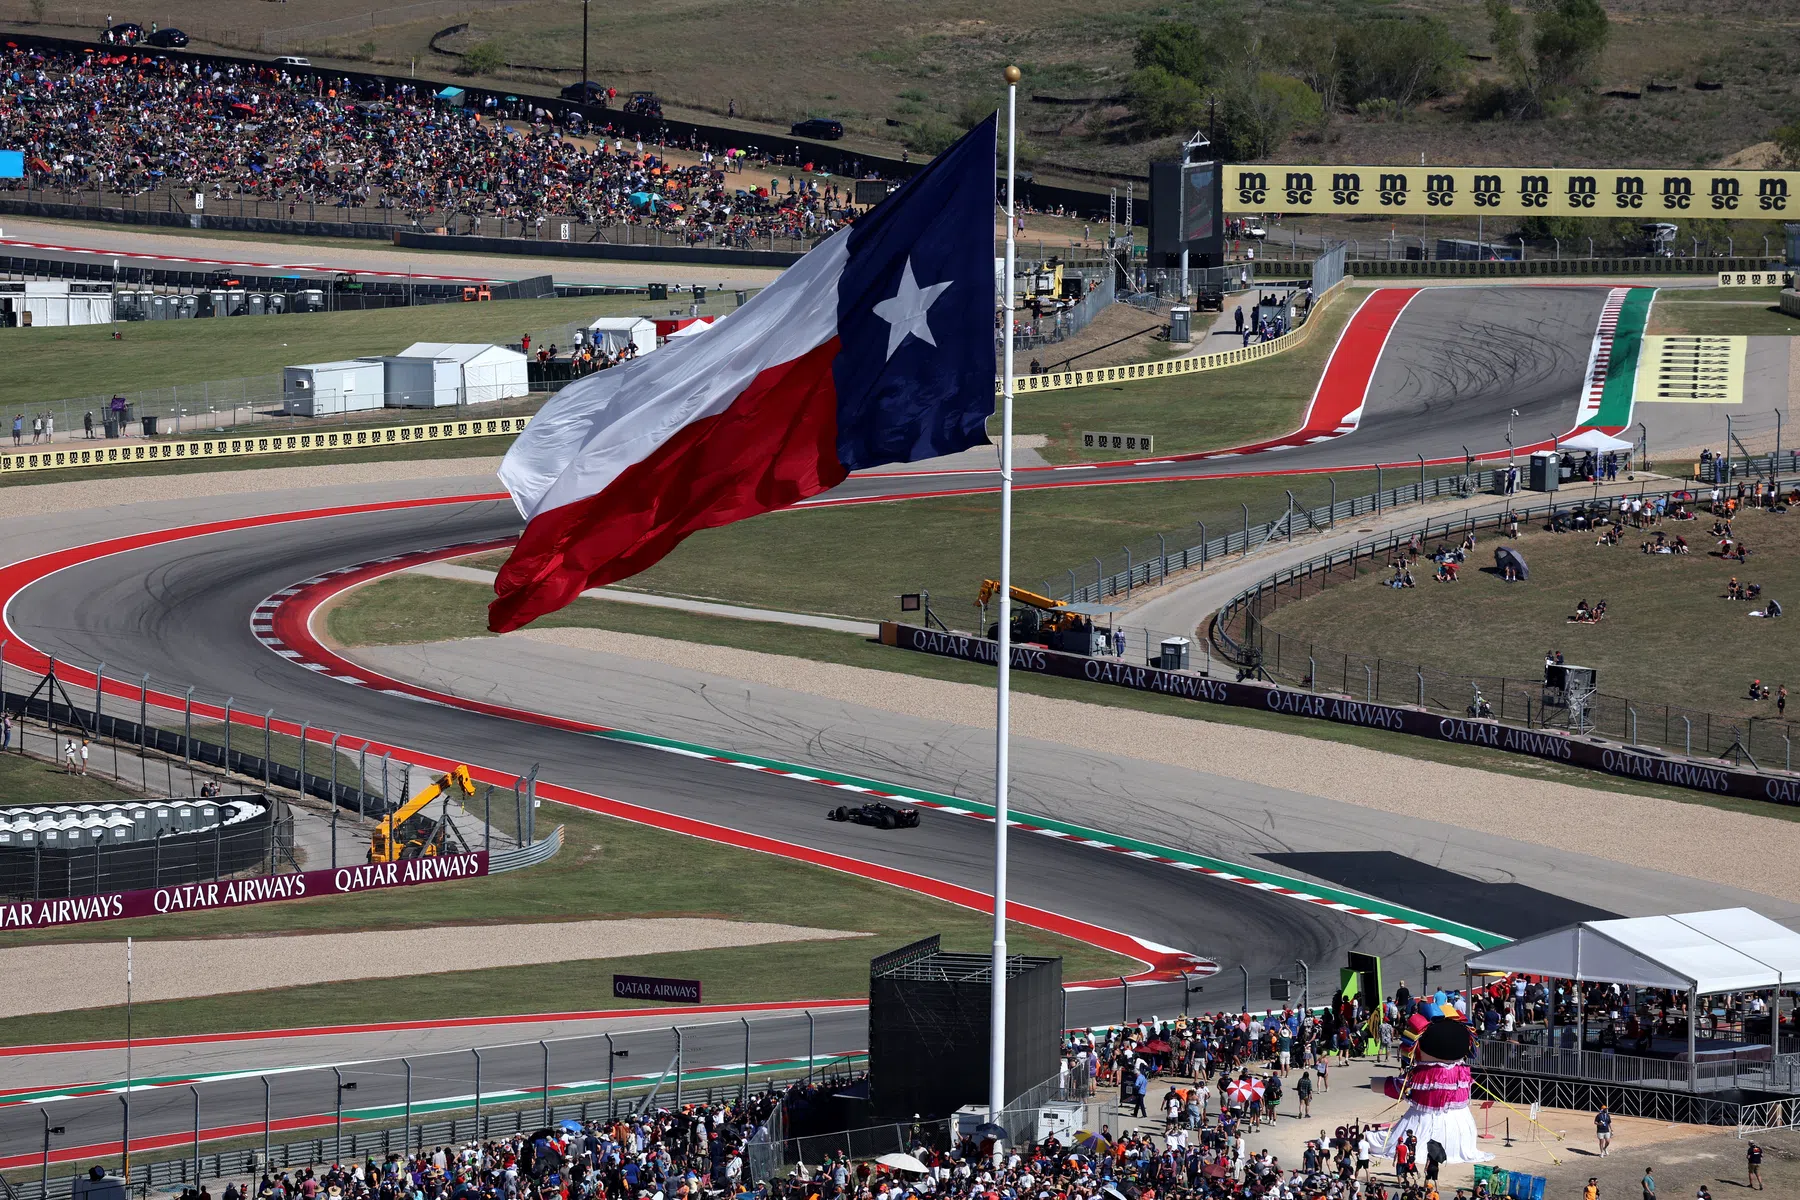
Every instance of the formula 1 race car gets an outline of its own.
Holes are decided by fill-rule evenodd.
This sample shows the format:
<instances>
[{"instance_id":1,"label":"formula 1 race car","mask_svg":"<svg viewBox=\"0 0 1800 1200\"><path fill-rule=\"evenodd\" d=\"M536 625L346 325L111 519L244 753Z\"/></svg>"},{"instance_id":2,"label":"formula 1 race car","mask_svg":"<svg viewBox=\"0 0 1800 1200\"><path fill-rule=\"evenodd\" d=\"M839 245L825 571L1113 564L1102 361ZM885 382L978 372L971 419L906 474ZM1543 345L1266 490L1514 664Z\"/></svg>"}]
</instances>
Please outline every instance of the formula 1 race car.
<instances>
[{"instance_id":1,"label":"formula 1 race car","mask_svg":"<svg viewBox=\"0 0 1800 1200\"><path fill-rule=\"evenodd\" d=\"M856 807L841 806L827 811L829 820L871 825L881 829L916 828L920 823L920 814L916 808L899 808L880 802L868 802Z\"/></svg>"}]
</instances>

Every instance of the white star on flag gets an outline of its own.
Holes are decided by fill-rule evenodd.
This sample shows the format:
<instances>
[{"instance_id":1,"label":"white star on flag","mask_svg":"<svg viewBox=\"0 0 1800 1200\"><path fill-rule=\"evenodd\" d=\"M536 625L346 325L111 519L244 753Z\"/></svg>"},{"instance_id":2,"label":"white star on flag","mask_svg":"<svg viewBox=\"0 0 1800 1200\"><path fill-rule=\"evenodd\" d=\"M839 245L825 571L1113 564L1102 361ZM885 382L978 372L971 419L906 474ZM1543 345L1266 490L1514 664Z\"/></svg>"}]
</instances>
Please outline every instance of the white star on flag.
<instances>
[{"instance_id":1,"label":"white star on flag","mask_svg":"<svg viewBox=\"0 0 1800 1200\"><path fill-rule=\"evenodd\" d=\"M951 286L952 281L946 281L921 288L917 285L909 257L905 264L898 292L894 297L877 303L872 310L876 315L890 324L887 354L889 360L910 333L935 347L936 343L927 320L927 313L940 294Z\"/></svg>"}]
</instances>

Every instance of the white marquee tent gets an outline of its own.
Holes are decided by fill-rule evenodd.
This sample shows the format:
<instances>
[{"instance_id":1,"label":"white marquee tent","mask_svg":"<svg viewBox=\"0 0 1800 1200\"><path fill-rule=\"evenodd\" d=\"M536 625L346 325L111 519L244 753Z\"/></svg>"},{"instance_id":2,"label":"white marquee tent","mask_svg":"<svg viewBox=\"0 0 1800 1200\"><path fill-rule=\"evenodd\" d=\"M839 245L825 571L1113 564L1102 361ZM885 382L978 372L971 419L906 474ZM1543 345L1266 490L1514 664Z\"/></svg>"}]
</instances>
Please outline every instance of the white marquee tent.
<instances>
[{"instance_id":1,"label":"white marquee tent","mask_svg":"<svg viewBox=\"0 0 1800 1200\"><path fill-rule=\"evenodd\" d=\"M1467 968L1474 972L1508 972L1695 992L1699 995L1800 986L1800 935L1746 907L1661 916L1590 921L1523 940L1469 958Z\"/></svg>"},{"instance_id":2,"label":"white marquee tent","mask_svg":"<svg viewBox=\"0 0 1800 1200\"><path fill-rule=\"evenodd\" d=\"M1635 449L1633 442L1611 436L1598 429L1590 428L1574 436L1560 440L1556 445L1559 450L1591 451L1597 453L1631 451Z\"/></svg>"},{"instance_id":3,"label":"white marquee tent","mask_svg":"<svg viewBox=\"0 0 1800 1200\"><path fill-rule=\"evenodd\" d=\"M1777 990L1800 985L1800 934L1745 907L1660 916L1589 921L1522 940L1468 958L1465 969L1473 973L1512 973L1688 992L1691 1012L1698 997L1721 993ZM1689 1062L1695 1059L1695 1023L1689 1021Z\"/></svg>"}]
</instances>

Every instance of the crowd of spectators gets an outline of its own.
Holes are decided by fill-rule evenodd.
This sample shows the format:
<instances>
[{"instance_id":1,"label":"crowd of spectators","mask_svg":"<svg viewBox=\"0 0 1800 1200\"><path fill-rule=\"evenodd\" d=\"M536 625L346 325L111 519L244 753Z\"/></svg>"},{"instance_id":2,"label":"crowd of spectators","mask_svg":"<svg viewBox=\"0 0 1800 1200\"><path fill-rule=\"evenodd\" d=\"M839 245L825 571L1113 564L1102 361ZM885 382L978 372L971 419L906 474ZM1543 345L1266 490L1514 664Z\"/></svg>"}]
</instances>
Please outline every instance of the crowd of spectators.
<instances>
[{"instance_id":1,"label":"crowd of spectators","mask_svg":"<svg viewBox=\"0 0 1800 1200\"><path fill-rule=\"evenodd\" d=\"M698 142L688 147L649 146L610 127L583 128L578 112L549 112L529 102L487 96L465 108L437 100L428 89L357 82L270 67L223 66L136 53L56 52L17 46L0 50L0 144L23 151L27 175L14 188L132 197L160 191L260 202L301 220L321 208L390 210L418 226L532 232L557 219L602 229L624 225L653 227L674 240L750 247L774 238L808 240L827 236L854 217L850 194L795 163L784 167L762 154Z\"/></svg>"},{"instance_id":2,"label":"crowd of spectators","mask_svg":"<svg viewBox=\"0 0 1800 1200\"><path fill-rule=\"evenodd\" d=\"M250 1183L229 1182L222 1200L663 1200L697 1200L704 1195L732 1195L746 1190L745 1147L752 1139L768 1137L765 1123L781 1097L764 1092L746 1103L695 1104L585 1123L573 1121L506 1138L424 1149L416 1153L333 1164L326 1169L268 1172Z\"/></svg>"}]
</instances>

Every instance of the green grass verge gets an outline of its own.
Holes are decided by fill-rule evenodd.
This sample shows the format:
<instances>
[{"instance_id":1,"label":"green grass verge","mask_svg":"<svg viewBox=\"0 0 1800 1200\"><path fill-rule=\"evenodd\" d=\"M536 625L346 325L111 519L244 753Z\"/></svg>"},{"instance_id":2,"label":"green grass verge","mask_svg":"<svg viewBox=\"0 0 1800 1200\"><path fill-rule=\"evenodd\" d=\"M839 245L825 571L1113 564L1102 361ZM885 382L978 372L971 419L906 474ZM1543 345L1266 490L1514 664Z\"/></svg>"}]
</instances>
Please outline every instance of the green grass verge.
<instances>
[{"instance_id":1,"label":"green grass verge","mask_svg":"<svg viewBox=\"0 0 1800 1200\"><path fill-rule=\"evenodd\" d=\"M1800 643L1781 620L1746 619L1745 612L1762 605L1722 600L1730 577L1762 584L1765 599L1800 600L1800 514L1777 515L1750 510L1733 521L1734 530L1753 549L1747 564L1712 557L1711 519L1664 523L1667 534L1687 536L1695 551L1687 556L1642 554L1639 547L1649 533L1628 530L1619 546L1596 547L1594 534L1530 533L1518 543L1532 570L1529 582L1512 585L1485 570L1468 570L1454 587L1424 582L1416 589L1396 591L1382 585L1379 571L1282 607L1268 618L1268 627L1296 640L1317 643L1321 661L1345 652L1405 663L1419 662L1455 674L1505 675L1515 680L1540 679L1544 650L1560 648L1569 662L1597 668L1603 695L1632 698L1643 740L1664 745L1664 704L1716 714L1714 722L1777 718L1773 703L1749 702L1746 685L1752 677L1800 689ZM1566 619L1582 601L1608 600L1607 617L1599 625L1571 624ZM1683 744L1679 713L1672 718L1674 745ZM1779 765L1781 742L1762 741L1759 757L1773 744Z\"/></svg>"},{"instance_id":2,"label":"green grass verge","mask_svg":"<svg viewBox=\"0 0 1800 1200\"><path fill-rule=\"evenodd\" d=\"M1719 335L1800 336L1800 319L1783 313L1775 304L1732 304L1706 300L1689 301L1679 293L1659 293L1653 307L1647 333L1654 335Z\"/></svg>"},{"instance_id":3,"label":"green grass verge","mask_svg":"<svg viewBox=\"0 0 1800 1200\"><path fill-rule=\"evenodd\" d=\"M1428 761L1533 779L1593 787L1800 821L1800 811L1597 775L1578 768L1467 745L1434 742L1393 733L1254 710L1225 707L1016 671L1011 684L1019 692L1201 721L1301 735ZM985 687L994 686L991 667L893 649L854 635L764 622L723 619L626 603L583 599L535 624L546 627L592 627L703 644L717 645ZM330 635L347 645L398 644L487 635L483 615L489 589L476 583L406 575L375 582L351 593L327 618Z\"/></svg>"},{"instance_id":4,"label":"green grass verge","mask_svg":"<svg viewBox=\"0 0 1800 1200\"><path fill-rule=\"evenodd\" d=\"M1015 401L1015 432L1047 435L1051 440L1041 453L1052 462L1087 461L1118 458L1118 452L1083 451L1078 444L1083 430L1154 434L1158 455L1199 452L1249 443L1289 432L1298 426L1337 340L1349 318L1371 289L1350 289L1327 303L1317 316L1318 325L1305 345L1264 360L1199 374L1019 395Z\"/></svg>"},{"instance_id":5,"label":"green grass verge","mask_svg":"<svg viewBox=\"0 0 1800 1200\"><path fill-rule=\"evenodd\" d=\"M433 957L431 929L448 925L693 916L776 922L863 933L868 937L481 970L287 987L134 1006L134 1033L140 1037L327 1023L351 1012L404 1014L410 1019L641 1006L612 1000L609 976L615 972L701 979L709 1003L864 995L869 958L928 932L942 932L946 946L978 952L992 941L989 919L978 913L851 875L556 806L546 806L540 817L566 825L565 850L540 867L490 878L78 928L0 935L0 945L141 938L253 936L369 929L418 929L420 957L406 964L454 968L454 957ZM0 1019L0 1045L123 1036L122 1006ZM1019 953L1062 955L1068 979L1111 976L1124 968L1124 959L1063 938L1020 927L1008 935ZM264 980L278 982L283 951L279 940L268 942L271 968ZM553 924L540 935L558 937Z\"/></svg>"},{"instance_id":6,"label":"green grass verge","mask_svg":"<svg viewBox=\"0 0 1800 1200\"><path fill-rule=\"evenodd\" d=\"M896 616L898 594L929 590L935 610L953 626L974 627L976 591L998 568L998 495L975 495L773 513L691 536L670 556L623 584L635 590L716 600L778 610L878 618ZM1025 588L1067 595L1072 567L1080 585L1094 582L1098 556L1107 574L1123 569L1122 547L1130 546L1134 563L1157 553L1156 535L1165 534L1170 553L1199 542L1202 522L1209 540L1245 526L1244 504L1255 526L1284 514L1290 489L1302 509L1328 502L1334 478L1339 499L1374 491L1373 471L1285 478L1244 478L1064 489L1020 490L1014 495L1014 583ZM1390 470L1383 481L1390 487L1418 476ZM498 565L492 557L475 565Z\"/></svg>"},{"instance_id":7,"label":"green grass verge","mask_svg":"<svg viewBox=\"0 0 1800 1200\"><path fill-rule=\"evenodd\" d=\"M0 806L46 806L70 804L115 802L133 798L136 793L121 789L98 777L66 774L58 764L16 753L2 753L0 757ZM47 745L41 738L42 726L34 726L33 749L41 749Z\"/></svg>"},{"instance_id":8,"label":"green grass verge","mask_svg":"<svg viewBox=\"0 0 1800 1200\"><path fill-rule=\"evenodd\" d=\"M415 341L506 342L598 316L666 312L668 307L634 295L465 304L455 303L368 311L284 315L271 318L202 319L122 324L123 340L112 341L112 325L3 331L0 337L0 409L30 413L45 406L47 390L57 397L88 397L277 373L287 365L396 353ZM191 413L205 410L197 395L183 400ZM214 397L221 407L235 399Z\"/></svg>"}]
</instances>

